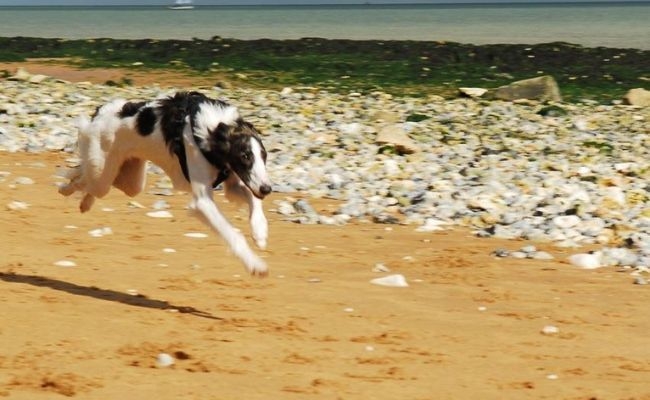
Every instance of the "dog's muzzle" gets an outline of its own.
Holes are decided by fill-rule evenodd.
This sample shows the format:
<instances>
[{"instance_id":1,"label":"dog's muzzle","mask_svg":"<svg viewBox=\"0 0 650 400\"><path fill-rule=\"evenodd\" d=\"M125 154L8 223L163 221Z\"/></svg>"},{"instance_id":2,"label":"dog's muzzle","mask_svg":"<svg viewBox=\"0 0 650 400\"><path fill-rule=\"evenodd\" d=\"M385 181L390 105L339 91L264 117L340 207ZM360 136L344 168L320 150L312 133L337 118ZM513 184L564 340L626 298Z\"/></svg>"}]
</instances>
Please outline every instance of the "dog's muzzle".
<instances>
[{"instance_id":1,"label":"dog's muzzle","mask_svg":"<svg viewBox=\"0 0 650 400\"><path fill-rule=\"evenodd\" d=\"M259 190L261 197L262 198L263 198L272 192L272 186L267 184L264 184L260 186Z\"/></svg>"}]
</instances>

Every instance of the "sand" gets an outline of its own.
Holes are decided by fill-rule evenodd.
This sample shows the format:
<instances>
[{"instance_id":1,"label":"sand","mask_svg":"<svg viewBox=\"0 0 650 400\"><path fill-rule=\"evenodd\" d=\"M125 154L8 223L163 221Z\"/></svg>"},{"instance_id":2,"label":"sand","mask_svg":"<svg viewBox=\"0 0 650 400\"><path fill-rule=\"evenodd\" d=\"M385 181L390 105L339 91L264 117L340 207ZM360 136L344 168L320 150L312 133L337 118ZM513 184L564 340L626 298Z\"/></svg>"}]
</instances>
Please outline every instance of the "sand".
<instances>
[{"instance_id":1,"label":"sand","mask_svg":"<svg viewBox=\"0 0 650 400\"><path fill-rule=\"evenodd\" d=\"M160 196L145 193L132 200L116 190L97 202L91 213L78 213L78 198L64 198L56 192L54 173L69 155L62 153L24 154L0 153L0 170L11 173L0 180L0 302L0 397L15 399L56 399L65 396L93 399L650 399L650 366L648 286L634 285L632 276L611 267L588 272L568 265L565 257L578 251L533 243L556 257L552 261L498 259L490 254L497 248L517 249L530 242L480 239L460 227L436 233L419 233L411 226L357 223L339 227L292 224L273 211L275 201L288 195L274 194L264 202L270 224L269 250L261 252L272 270L266 279L250 278L218 237L185 211L188 195ZM218 193L215 200L234 224L247 234L246 211L228 203ZM369 280L393 273L403 274L411 286L397 289L372 285ZM174 219L156 219L146 216L154 201L167 200ZM337 209L333 201L308 199L321 213ZM175 364L166 368L155 365L160 352L174 356ZM15 200L30 204L26 210L8 210L5 206ZM111 235L92 237L87 231L110 226ZM391 272L372 272L377 262L386 265ZM207 233L208 238L187 238L186 232ZM61 267L53 264L61 260L73 261L77 266ZM19 176L33 179L32 185L14 183ZM548 326L558 327L558 333L541 333ZM147 209L129 207L134 199Z\"/></svg>"}]
</instances>

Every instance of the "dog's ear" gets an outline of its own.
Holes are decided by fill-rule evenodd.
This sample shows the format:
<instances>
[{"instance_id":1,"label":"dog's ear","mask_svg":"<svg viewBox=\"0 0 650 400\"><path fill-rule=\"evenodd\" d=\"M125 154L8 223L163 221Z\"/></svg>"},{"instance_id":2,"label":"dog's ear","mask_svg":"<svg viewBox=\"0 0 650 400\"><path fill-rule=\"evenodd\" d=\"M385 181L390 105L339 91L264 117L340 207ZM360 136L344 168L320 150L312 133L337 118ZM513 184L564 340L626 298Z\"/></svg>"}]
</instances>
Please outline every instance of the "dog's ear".
<instances>
[{"instance_id":1,"label":"dog's ear","mask_svg":"<svg viewBox=\"0 0 650 400\"><path fill-rule=\"evenodd\" d=\"M213 141L228 143L228 137L231 130L230 126L222 122L218 124L218 126L212 131Z\"/></svg>"},{"instance_id":2,"label":"dog's ear","mask_svg":"<svg viewBox=\"0 0 650 400\"><path fill-rule=\"evenodd\" d=\"M214 165L220 168L225 167L228 161L228 157L230 150L230 141L229 139L232 128L228 124L220 123L215 129L210 132L209 139L209 156L206 155L210 162Z\"/></svg>"}]
</instances>

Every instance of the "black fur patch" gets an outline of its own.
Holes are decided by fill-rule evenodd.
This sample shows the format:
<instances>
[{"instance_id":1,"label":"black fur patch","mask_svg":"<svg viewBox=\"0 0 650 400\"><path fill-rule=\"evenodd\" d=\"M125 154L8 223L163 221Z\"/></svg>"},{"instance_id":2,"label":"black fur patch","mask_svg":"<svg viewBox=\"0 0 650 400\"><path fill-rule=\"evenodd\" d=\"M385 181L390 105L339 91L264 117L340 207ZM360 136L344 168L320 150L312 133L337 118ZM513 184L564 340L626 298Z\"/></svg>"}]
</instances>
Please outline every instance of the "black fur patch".
<instances>
[{"instance_id":1,"label":"black fur patch","mask_svg":"<svg viewBox=\"0 0 650 400\"><path fill-rule=\"evenodd\" d=\"M189 117L190 123L194 129L196 115L203 104L221 108L229 107L228 103L218 100L212 99L198 92L179 92L172 96L161 100L155 114L160 115L160 125L163 136L169 151L177 157L186 180L190 181L185 148L183 140L183 134L186 118ZM233 125L228 125L221 123L208 134L207 138L193 136L207 161L221 171L215 182L215 186L224 181L230 172L228 165L233 161L232 140L240 136L236 158L240 156L241 149L248 143L250 153L250 142L245 140L244 136L253 135L259 140L258 131L250 124L240 119ZM148 108L140 109L139 121L140 115L146 112Z\"/></svg>"},{"instance_id":2,"label":"black fur patch","mask_svg":"<svg viewBox=\"0 0 650 400\"><path fill-rule=\"evenodd\" d=\"M139 102L128 102L124 104L118 115L121 118L125 118L134 116L146 103L143 101Z\"/></svg>"},{"instance_id":3,"label":"black fur patch","mask_svg":"<svg viewBox=\"0 0 650 400\"><path fill-rule=\"evenodd\" d=\"M136 124L138 131L142 136L146 136L152 133L154 129L157 119L156 115L152 107L146 107L139 110L137 117Z\"/></svg>"},{"instance_id":4,"label":"black fur patch","mask_svg":"<svg viewBox=\"0 0 650 400\"><path fill-rule=\"evenodd\" d=\"M170 152L176 155L178 159L183 173L186 179L190 181L185 149L183 141L183 130L185 122L185 118L189 112L190 94L185 92L178 92L173 97L169 97L160 101L161 127L164 139Z\"/></svg>"}]
</instances>

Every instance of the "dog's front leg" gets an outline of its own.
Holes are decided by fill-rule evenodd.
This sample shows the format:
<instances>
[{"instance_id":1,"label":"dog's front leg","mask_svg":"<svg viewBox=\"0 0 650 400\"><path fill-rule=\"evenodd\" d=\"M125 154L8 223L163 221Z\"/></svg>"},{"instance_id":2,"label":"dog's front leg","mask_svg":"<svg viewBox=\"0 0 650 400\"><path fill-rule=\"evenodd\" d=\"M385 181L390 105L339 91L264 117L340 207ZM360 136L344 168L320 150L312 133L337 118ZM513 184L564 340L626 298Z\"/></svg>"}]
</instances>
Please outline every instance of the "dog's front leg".
<instances>
[{"instance_id":1,"label":"dog's front leg","mask_svg":"<svg viewBox=\"0 0 650 400\"><path fill-rule=\"evenodd\" d=\"M200 194L195 192L193 201L190 207L197 215L205 223L222 236L229 246L231 250L245 265L249 273L253 275L265 276L267 273L267 268L266 263L251 250L246 241L245 237L230 224L216 206L209 193ZM206 185L209 191L211 185Z\"/></svg>"},{"instance_id":2,"label":"dog's front leg","mask_svg":"<svg viewBox=\"0 0 650 400\"><path fill-rule=\"evenodd\" d=\"M267 245L268 231L268 222L265 216L262 205L262 200L259 199L251 194L249 197L249 202L250 212L249 219L253 238L260 249L266 249Z\"/></svg>"},{"instance_id":3,"label":"dog's front leg","mask_svg":"<svg viewBox=\"0 0 650 400\"><path fill-rule=\"evenodd\" d=\"M224 238L232 251L245 265L248 272L254 275L263 276L267 275L267 267L265 262L252 251L248 245L244 236L230 224L223 214L218 209L212 198L212 184L215 179L214 169L203 156L195 142L188 127L184 132L184 139L186 150L188 168L193 196L193 200L190 209L194 210L197 216Z\"/></svg>"},{"instance_id":4,"label":"dog's front leg","mask_svg":"<svg viewBox=\"0 0 650 400\"><path fill-rule=\"evenodd\" d=\"M259 198L255 197L252 193L233 172L226 181L224 186L226 198L231 201L239 202L245 200L249 207L249 221L253 238L259 248L266 249L268 236L268 223L262 206L263 202Z\"/></svg>"}]
</instances>

